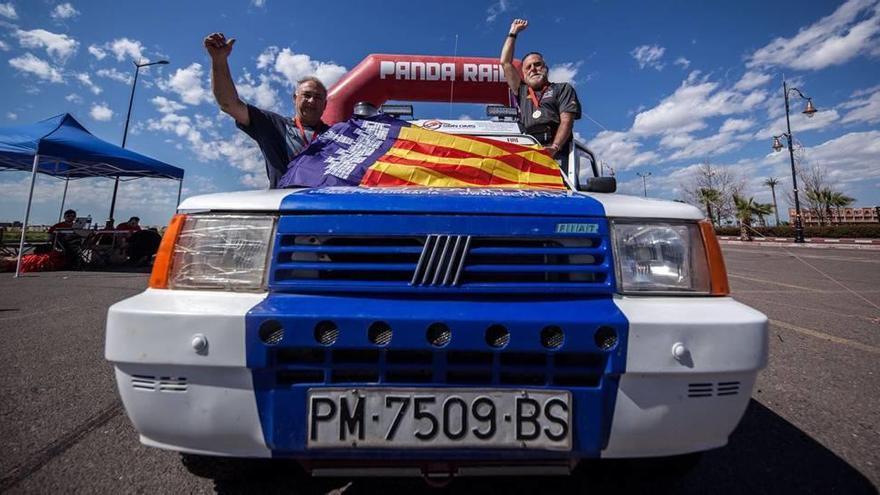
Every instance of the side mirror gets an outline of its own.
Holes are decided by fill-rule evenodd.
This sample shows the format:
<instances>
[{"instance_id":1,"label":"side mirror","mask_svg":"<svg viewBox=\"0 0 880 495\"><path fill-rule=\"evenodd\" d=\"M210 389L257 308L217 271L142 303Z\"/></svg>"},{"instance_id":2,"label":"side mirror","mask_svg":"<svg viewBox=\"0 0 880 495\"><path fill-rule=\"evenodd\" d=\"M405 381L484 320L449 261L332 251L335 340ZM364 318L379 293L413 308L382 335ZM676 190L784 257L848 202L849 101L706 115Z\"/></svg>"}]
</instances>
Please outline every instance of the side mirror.
<instances>
[{"instance_id":1,"label":"side mirror","mask_svg":"<svg viewBox=\"0 0 880 495\"><path fill-rule=\"evenodd\" d=\"M578 189L586 192L609 193L615 193L617 185L615 177L591 177L587 179L586 184L579 184Z\"/></svg>"}]
</instances>

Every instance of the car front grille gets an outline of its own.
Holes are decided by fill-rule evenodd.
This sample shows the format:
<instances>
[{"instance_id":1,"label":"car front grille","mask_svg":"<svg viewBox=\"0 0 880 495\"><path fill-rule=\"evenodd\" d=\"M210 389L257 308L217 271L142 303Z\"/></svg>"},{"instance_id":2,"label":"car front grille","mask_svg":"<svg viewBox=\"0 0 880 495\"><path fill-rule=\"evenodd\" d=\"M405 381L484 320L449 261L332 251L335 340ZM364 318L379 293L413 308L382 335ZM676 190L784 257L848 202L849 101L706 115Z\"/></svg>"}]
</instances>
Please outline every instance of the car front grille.
<instances>
[{"instance_id":1,"label":"car front grille","mask_svg":"<svg viewBox=\"0 0 880 495\"><path fill-rule=\"evenodd\" d=\"M599 233L575 235L470 235L445 232L418 235L325 233L321 232L296 233L279 231L273 260L270 288L279 291L359 291L416 292L445 291L507 292L555 292L610 293L612 286L612 272L608 236Z\"/></svg>"}]
</instances>

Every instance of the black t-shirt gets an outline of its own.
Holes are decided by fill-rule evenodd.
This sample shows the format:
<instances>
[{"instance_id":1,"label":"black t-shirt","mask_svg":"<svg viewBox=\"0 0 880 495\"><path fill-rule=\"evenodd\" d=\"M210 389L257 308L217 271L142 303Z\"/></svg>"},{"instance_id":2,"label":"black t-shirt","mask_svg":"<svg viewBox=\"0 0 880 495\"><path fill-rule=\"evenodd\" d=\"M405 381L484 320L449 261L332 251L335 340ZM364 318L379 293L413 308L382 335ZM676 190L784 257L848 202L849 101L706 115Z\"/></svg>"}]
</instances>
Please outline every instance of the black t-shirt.
<instances>
[{"instance_id":1,"label":"black t-shirt","mask_svg":"<svg viewBox=\"0 0 880 495\"><path fill-rule=\"evenodd\" d=\"M560 114L564 112L573 113L575 121L581 118L581 107L576 93L573 87L567 83L550 83L543 93L535 90L535 97L540 99L539 103L541 115L537 117L532 116L536 109L529 95L527 83L521 82L517 96L521 114L520 121L526 133L533 136L543 145L551 144L560 123ZM566 149L570 141L570 138L561 148Z\"/></svg>"},{"instance_id":2,"label":"black t-shirt","mask_svg":"<svg viewBox=\"0 0 880 495\"><path fill-rule=\"evenodd\" d=\"M278 180L284 175L291 160L305 148L312 140L316 131L319 135L329 127L321 121L317 129L303 125L304 137L292 119L283 117L276 113L247 104L250 123L247 127L236 122L236 126L257 142L265 159L270 188L277 188Z\"/></svg>"}]
</instances>

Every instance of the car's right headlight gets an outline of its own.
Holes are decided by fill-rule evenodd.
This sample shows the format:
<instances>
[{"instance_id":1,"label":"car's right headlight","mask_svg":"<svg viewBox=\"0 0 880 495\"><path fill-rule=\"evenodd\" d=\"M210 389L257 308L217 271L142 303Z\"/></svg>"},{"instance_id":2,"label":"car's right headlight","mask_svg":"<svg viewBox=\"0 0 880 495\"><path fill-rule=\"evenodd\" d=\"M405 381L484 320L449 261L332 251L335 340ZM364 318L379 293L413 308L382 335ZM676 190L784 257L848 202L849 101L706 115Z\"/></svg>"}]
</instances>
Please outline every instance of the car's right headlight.
<instances>
[{"instance_id":1,"label":"car's right headlight","mask_svg":"<svg viewBox=\"0 0 880 495\"><path fill-rule=\"evenodd\" d=\"M728 292L726 274L713 230L695 222L687 222L640 220L615 220L612 224L612 231L618 292L625 294L697 295L722 295ZM707 234L712 236L707 241Z\"/></svg>"},{"instance_id":2,"label":"car's right headlight","mask_svg":"<svg viewBox=\"0 0 880 495\"><path fill-rule=\"evenodd\" d=\"M254 291L265 290L265 277L268 258L274 236L276 217L267 215L212 214L178 215L174 217L163 239L155 262L150 284L153 288L243 291Z\"/></svg>"}]
</instances>

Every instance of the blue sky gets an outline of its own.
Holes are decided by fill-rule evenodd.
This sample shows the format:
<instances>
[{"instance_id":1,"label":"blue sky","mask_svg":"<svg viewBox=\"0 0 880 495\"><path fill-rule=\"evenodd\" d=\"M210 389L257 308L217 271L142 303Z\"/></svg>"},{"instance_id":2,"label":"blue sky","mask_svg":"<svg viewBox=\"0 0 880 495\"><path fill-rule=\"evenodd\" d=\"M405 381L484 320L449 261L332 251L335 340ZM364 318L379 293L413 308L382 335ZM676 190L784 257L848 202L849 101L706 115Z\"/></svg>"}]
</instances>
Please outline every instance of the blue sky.
<instances>
[{"instance_id":1,"label":"blue sky","mask_svg":"<svg viewBox=\"0 0 880 495\"><path fill-rule=\"evenodd\" d=\"M204 36L217 30L237 39L230 63L242 96L250 102L290 115L292 81L312 73L330 84L370 53L452 55L457 42L458 55L497 57L512 18L526 17L531 25L518 39L517 56L534 49L544 53L552 68L550 80L571 82L578 91L585 113L574 129L617 174L621 192L640 194L642 184L636 172L651 172L648 195L671 199L684 198L696 167L705 162L732 172L758 201L770 201L770 190L760 184L769 176L780 177L783 189L791 186L787 154L770 151L771 136L785 130L781 83L783 75L812 98L821 112L809 121L799 114L803 102L793 101L793 133L804 149L804 164L825 166L835 187L856 198L858 206L880 205L880 6L877 1L819 2L651 2L607 1L542 3L510 0L429 2L406 1L368 2L284 2L276 0L209 2L129 2L0 0L0 125L17 125L69 111L100 138L121 143L132 73L131 59L171 61L140 74L127 146L187 170L183 195L266 187L264 166L258 151L215 106L208 81L210 62L201 44ZM164 224L173 212L177 191L176 183L140 179L121 185L116 218L140 215L145 224ZM98 220L106 218L112 187L110 180L94 179L71 182L67 205ZM23 217L29 177L20 171L0 173L0 222ZM64 182L41 176L37 184L33 223L51 223L57 219ZM482 106L415 105L417 118L470 116L482 118ZM785 212L784 194L780 194L780 209Z\"/></svg>"}]
</instances>

